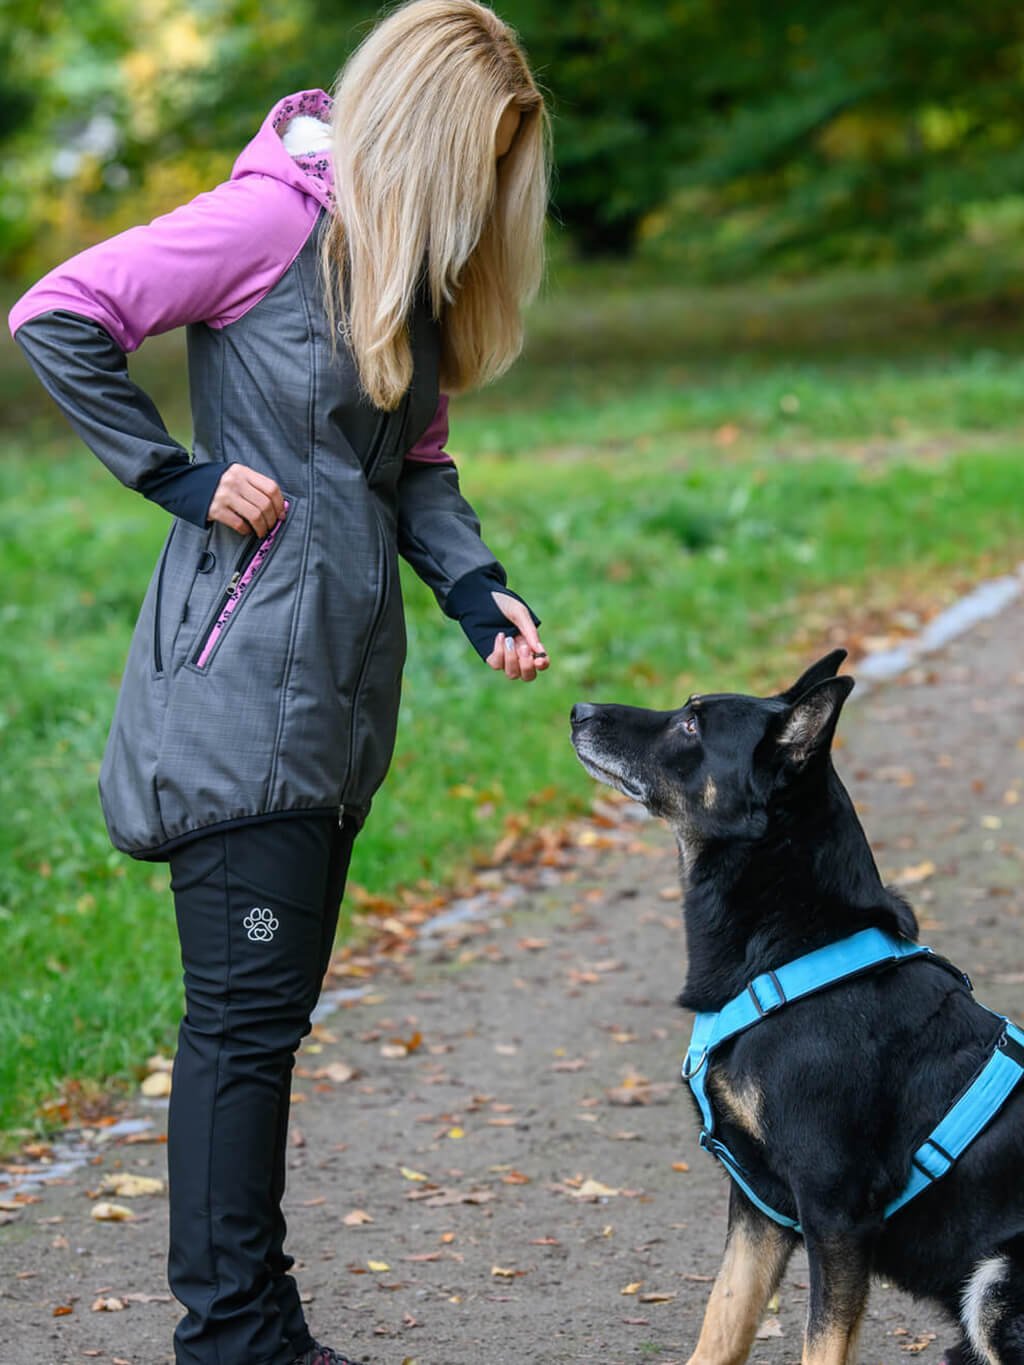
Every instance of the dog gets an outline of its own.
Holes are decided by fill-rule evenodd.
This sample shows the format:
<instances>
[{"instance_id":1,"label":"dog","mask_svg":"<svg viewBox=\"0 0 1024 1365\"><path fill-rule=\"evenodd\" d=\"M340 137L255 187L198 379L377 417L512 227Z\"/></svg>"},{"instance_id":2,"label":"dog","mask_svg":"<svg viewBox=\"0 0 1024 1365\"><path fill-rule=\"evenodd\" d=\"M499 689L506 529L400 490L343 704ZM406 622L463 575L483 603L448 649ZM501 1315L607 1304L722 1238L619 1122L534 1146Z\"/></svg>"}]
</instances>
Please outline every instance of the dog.
<instances>
[{"instance_id":1,"label":"dog","mask_svg":"<svg viewBox=\"0 0 1024 1365\"><path fill-rule=\"evenodd\" d=\"M972 1365L1024 1365L1024 1084L1018 1085L953 1165L895 1212L886 1214L913 1174L918 1147L1005 1039L1006 1021L974 1001L967 978L937 955L914 947L918 925L909 903L883 884L860 821L830 758L835 728L854 680L837 672L847 653L839 649L815 663L788 691L766 697L725 694L694 696L678 710L656 711L617 705L577 704L571 715L572 743L586 770L667 821L678 840L689 970L679 1003L703 1016L748 991L753 980L818 950L832 954L840 941L884 935L908 958L853 975L776 1008L757 1006L756 1022L704 1057L703 1084L723 1152L734 1162L724 1257L689 1365L742 1365L797 1241L804 1239L811 1273L802 1365L855 1365L857 1336L873 1275L945 1309L960 1327L960 1342L946 1360Z\"/></svg>"}]
</instances>

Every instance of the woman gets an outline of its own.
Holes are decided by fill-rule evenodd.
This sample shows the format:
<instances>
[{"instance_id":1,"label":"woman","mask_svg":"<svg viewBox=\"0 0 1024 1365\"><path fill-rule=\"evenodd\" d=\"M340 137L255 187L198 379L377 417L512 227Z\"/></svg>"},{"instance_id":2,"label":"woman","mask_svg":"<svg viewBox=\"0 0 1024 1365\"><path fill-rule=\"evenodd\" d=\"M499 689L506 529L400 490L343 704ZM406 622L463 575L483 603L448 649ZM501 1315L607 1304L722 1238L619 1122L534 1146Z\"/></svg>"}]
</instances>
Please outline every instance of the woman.
<instances>
[{"instance_id":1,"label":"woman","mask_svg":"<svg viewBox=\"0 0 1024 1365\"><path fill-rule=\"evenodd\" d=\"M391 759L405 644L396 555L405 555L492 668L528 682L548 665L529 608L508 589L445 452L447 389L470 389L506 369L521 348L521 308L539 282L548 183L544 105L513 36L491 10L470 0L414 0L379 24L343 69L333 102L319 90L281 100L235 164L230 180L173 212L88 250L49 274L14 307L10 325L36 372L84 439L122 481L162 505L174 518L135 631L101 773L101 800L114 844L138 858L169 860L187 991L169 1115L170 1284L187 1311L175 1334L176 1361L202 1365L338 1365L346 1357L312 1341L291 1276L282 1209L291 1069L326 969L353 840ZM129 379L125 356L147 336L187 323L195 445L191 456L171 439L151 401Z\"/></svg>"}]
</instances>

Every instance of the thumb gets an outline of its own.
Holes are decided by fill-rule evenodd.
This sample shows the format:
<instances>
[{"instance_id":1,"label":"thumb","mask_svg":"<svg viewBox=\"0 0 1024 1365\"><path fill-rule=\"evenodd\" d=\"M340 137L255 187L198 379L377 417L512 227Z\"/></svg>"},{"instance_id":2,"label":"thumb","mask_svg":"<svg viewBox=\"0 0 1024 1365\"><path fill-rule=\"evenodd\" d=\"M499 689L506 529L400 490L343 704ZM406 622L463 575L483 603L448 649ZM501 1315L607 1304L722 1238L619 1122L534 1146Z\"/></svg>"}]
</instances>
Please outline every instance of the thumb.
<instances>
[{"instance_id":1,"label":"thumb","mask_svg":"<svg viewBox=\"0 0 1024 1365\"><path fill-rule=\"evenodd\" d=\"M537 654L544 652L529 610L524 603L501 592L494 592L492 595L501 612L515 625L532 651Z\"/></svg>"}]
</instances>

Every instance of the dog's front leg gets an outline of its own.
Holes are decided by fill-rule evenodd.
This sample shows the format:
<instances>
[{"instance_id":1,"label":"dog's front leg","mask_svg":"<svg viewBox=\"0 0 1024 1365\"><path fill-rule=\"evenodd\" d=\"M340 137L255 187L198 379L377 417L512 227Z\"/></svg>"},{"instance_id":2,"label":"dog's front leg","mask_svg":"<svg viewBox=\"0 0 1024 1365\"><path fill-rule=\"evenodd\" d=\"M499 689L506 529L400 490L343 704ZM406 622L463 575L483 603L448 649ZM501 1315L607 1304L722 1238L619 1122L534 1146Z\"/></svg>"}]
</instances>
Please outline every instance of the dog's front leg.
<instances>
[{"instance_id":1,"label":"dog's front leg","mask_svg":"<svg viewBox=\"0 0 1024 1365\"><path fill-rule=\"evenodd\" d=\"M852 1236L836 1235L818 1238L805 1229L805 1241L810 1273L810 1297L802 1365L856 1365L857 1339L868 1295L870 1272L869 1258L863 1243Z\"/></svg>"},{"instance_id":2,"label":"dog's front leg","mask_svg":"<svg viewBox=\"0 0 1024 1365\"><path fill-rule=\"evenodd\" d=\"M778 1286L796 1241L795 1235L766 1217L733 1184L730 1192L729 1223L724 1258L708 1303L697 1347L687 1365L743 1365L750 1351L767 1302Z\"/></svg>"}]
</instances>

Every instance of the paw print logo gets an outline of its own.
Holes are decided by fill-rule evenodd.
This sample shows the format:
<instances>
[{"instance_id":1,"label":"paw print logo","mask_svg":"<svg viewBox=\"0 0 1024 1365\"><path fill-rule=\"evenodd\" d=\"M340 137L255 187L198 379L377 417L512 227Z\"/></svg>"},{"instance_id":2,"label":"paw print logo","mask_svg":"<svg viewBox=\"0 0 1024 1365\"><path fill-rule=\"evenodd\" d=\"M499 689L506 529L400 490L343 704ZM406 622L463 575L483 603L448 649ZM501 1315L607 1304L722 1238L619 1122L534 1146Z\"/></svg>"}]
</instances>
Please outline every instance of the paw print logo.
<instances>
[{"instance_id":1,"label":"paw print logo","mask_svg":"<svg viewBox=\"0 0 1024 1365\"><path fill-rule=\"evenodd\" d=\"M247 935L250 940L256 942L270 942L279 926L279 921L269 908L253 907L243 921L243 926L247 931Z\"/></svg>"}]
</instances>

